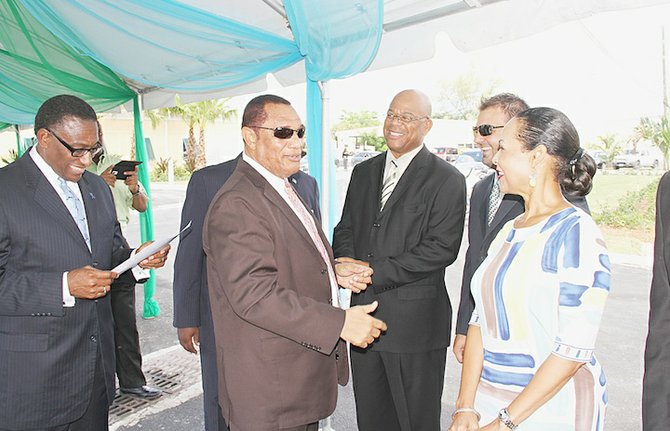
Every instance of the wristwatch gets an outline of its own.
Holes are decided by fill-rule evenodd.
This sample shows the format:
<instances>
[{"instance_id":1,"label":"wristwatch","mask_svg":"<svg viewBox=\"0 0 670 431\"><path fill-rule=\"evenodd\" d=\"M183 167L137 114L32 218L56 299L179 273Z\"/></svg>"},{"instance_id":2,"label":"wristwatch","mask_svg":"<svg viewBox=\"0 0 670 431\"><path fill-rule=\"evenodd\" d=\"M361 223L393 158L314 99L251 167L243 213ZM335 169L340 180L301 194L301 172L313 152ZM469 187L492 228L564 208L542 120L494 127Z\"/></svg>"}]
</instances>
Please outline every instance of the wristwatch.
<instances>
[{"instance_id":1,"label":"wristwatch","mask_svg":"<svg viewBox=\"0 0 670 431\"><path fill-rule=\"evenodd\" d=\"M518 427L511 419L508 411L507 408L504 408L500 410L498 414L498 418L505 426L511 430L515 430Z\"/></svg>"}]
</instances>

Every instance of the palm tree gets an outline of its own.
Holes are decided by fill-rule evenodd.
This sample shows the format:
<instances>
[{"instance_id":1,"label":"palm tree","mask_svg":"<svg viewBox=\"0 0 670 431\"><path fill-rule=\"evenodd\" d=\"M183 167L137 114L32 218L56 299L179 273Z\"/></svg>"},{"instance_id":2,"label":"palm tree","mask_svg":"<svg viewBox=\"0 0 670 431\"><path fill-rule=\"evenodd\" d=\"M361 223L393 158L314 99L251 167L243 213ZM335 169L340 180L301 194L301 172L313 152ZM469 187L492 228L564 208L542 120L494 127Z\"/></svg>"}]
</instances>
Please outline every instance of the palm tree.
<instances>
[{"instance_id":1,"label":"palm tree","mask_svg":"<svg viewBox=\"0 0 670 431\"><path fill-rule=\"evenodd\" d=\"M605 160L606 166L611 166L612 163L615 157L620 154L622 149L620 143L617 138L615 134L610 133L610 134L599 136L596 138L601 142L595 146L605 154Z\"/></svg>"},{"instance_id":2,"label":"palm tree","mask_svg":"<svg viewBox=\"0 0 670 431\"><path fill-rule=\"evenodd\" d=\"M197 115L196 120L199 127L199 137L196 149L195 169L200 169L206 166L205 137L205 128L208 123L213 122L219 118L223 119L224 121L232 119L237 116L237 110L228 108L227 104L230 98L215 100L208 100L195 103Z\"/></svg>"},{"instance_id":3,"label":"palm tree","mask_svg":"<svg viewBox=\"0 0 670 431\"><path fill-rule=\"evenodd\" d=\"M189 129L189 133L186 151L185 163L187 170L191 173L196 170L196 142L195 138L194 127L197 122L198 112L197 103L185 104L181 103L180 95L176 95L175 100L176 106L168 109L170 113L174 114L182 118L182 120L188 124Z\"/></svg>"},{"instance_id":4,"label":"palm tree","mask_svg":"<svg viewBox=\"0 0 670 431\"><path fill-rule=\"evenodd\" d=\"M658 122L654 121L649 118L642 118L639 124L636 128L636 132L639 137L643 139L650 140L656 146L657 146L663 155L664 170L667 170L669 165L670 147L670 115L665 115Z\"/></svg>"}]
</instances>

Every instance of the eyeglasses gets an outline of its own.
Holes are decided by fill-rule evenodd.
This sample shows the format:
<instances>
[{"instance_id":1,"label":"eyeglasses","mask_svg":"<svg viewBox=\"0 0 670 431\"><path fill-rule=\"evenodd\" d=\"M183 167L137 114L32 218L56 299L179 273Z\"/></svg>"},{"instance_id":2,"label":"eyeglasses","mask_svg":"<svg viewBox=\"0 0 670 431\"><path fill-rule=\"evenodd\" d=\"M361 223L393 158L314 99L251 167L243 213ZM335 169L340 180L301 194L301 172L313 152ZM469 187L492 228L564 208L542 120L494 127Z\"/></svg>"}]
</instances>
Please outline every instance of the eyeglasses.
<instances>
[{"instance_id":1,"label":"eyeglasses","mask_svg":"<svg viewBox=\"0 0 670 431\"><path fill-rule=\"evenodd\" d=\"M488 124L480 124L482 125L472 127L473 133L474 134L476 138L477 132L482 136L489 136L494 133L494 129L503 128L505 127L503 126L495 126Z\"/></svg>"},{"instance_id":2,"label":"eyeglasses","mask_svg":"<svg viewBox=\"0 0 670 431\"><path fill-rule=\"evenodd\" d=\"M418 117L419 118L406 114L395 114L392 112L387 112L386 117L387 120L392 121L396 119L404 123L408 123L425 119L426 119L430 118L428 116Z\"/></svg>"},{"instance_id":3,"label":"eyeglasses","mask_svg":"<svg viewBox=\"0 0 670 431\"><path fill-rule=\"evenodd\" d=\"M286 127L280 127L272 128L260 126L248 126L248 127L261 129L270 130L274 132L273 134L275 138L282 139L288 139L292 138L293 134L297 133L298 138L303 138L306 132L306 128L304 126L297 129L293 129Z\"/></svg>"},{"instance_id":4,"label":"eyeglasses","mask_svg":"<svg viewBox=\"0 0 670 431\"><path fill-rule=\"evenodd\" d=\"M53 136L67 149L68 149L73 157L80 158L88 154L93 158L102 153L103 149L102 144L98 141L93 148L74 148L48 128L44 128Z\"/></svg>"}]
</instances>

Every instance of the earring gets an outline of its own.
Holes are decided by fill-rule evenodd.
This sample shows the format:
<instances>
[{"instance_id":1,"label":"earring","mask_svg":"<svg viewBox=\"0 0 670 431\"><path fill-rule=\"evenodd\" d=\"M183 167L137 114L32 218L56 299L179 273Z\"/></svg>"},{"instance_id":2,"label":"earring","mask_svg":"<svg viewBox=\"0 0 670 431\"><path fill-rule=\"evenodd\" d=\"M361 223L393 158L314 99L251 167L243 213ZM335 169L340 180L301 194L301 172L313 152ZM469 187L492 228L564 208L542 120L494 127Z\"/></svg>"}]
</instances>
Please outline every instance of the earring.
<instances>
[{"instance_id":1,"label":"earring","mask_svg":"<svg viewBox=\"0 0 670 431\"><path fill-rule=\"evenodd\" d=\"M536 175L537 174L533 173L529 175L529 186L532 188L536 187L537 182Z\"/></svg>"}]
</instances>

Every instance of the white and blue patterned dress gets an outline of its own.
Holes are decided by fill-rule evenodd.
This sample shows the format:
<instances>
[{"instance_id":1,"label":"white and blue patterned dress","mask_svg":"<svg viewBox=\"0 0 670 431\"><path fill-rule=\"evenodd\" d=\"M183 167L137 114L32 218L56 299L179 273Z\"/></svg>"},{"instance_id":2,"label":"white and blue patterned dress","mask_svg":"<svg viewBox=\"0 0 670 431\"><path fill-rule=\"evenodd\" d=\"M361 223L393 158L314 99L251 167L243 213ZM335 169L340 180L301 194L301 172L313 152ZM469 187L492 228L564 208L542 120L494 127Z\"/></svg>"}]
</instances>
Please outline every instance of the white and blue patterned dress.
<instances>
[{"instance_id":1,"label":"white and blue patterned dress","mask_svg":"<svg viewBox=\"0 0 670 431\"><path fill-rule=\"evenodd\" d=\"M605 243L597 226L589 215L577 208L570 207L531 227L513 228L514 221L508 222L499 233L489 250L488 256L474 275L471 286L476 305L470 324L480 326L484 350L484 362L475 405L482 416L481 425L487 424L522 391L548 356L554 354L560 357L586 363L558 393L519 426L518 430L559 431L602 431L607 400L606 380L602 369L593 352L605 303L610 287L610 264Z\"/></svg>"}]
</instances>

